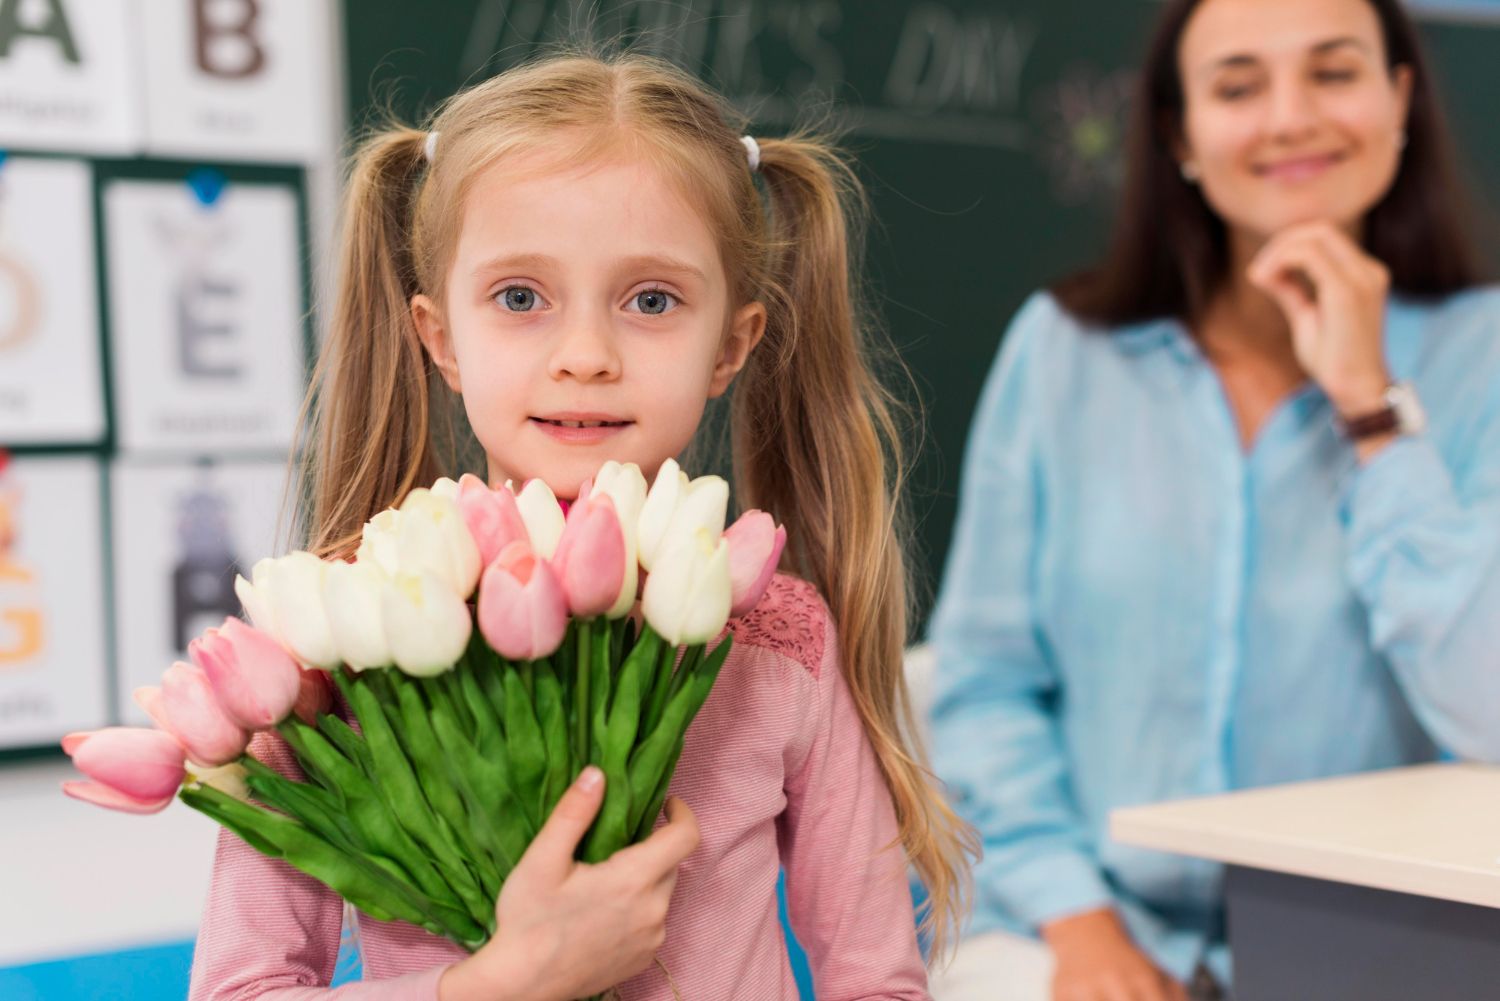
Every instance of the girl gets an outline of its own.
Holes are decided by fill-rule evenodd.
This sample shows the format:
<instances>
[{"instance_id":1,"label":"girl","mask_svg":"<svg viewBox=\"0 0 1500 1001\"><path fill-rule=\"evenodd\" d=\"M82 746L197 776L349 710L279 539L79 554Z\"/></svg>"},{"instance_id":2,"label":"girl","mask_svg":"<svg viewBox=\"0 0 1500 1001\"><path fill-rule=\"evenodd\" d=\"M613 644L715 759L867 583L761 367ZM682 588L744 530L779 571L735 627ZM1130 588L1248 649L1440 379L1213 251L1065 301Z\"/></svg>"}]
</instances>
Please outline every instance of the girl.
<instances>
[{"instance_id":1,"label":"girl","mask_svg":"<svg viewBox=\"0 0 1500 1001\"><path fill-rule=\"evenodd\" d=\"M731 415L739 499L787 525L787 568L755 611L737 623L734 653L689 734L664 823L651 839L597 866L575 865L572 852L601 801L601 776L585 770L500 894L497 936L473 956L414 927L358 919L367 983L344 989L366 998L571 999L619 984L622 998L795 998L774 896L778 869L786 869L790 917L809 954L819 998L927 997L905 872L909 860L926 886L938 950L959 916L969 847L963 826L943 804L906 735L912 732L902 674L906 578L897 534L892 406L867 368L851 291L847 203L858 199L853 174L828 148L806 139L753 141L728 126L726 108L684 73L650 59L563 57L508 72L449 100L426 132L394 128L360 149L349 186L341 290L317 379L318 426L310 470L313 552L352 552L365 519L458 465L446 417L459 397L493 483L539 477L564 499L607 458L654 470L693 441L706 405L739 378ZM319 996L335 965L342 905L330 891L223 834L193 976L192 999ZM266 739L257 754L289 769L285 748Z\"/></svg>"}]
</instances>

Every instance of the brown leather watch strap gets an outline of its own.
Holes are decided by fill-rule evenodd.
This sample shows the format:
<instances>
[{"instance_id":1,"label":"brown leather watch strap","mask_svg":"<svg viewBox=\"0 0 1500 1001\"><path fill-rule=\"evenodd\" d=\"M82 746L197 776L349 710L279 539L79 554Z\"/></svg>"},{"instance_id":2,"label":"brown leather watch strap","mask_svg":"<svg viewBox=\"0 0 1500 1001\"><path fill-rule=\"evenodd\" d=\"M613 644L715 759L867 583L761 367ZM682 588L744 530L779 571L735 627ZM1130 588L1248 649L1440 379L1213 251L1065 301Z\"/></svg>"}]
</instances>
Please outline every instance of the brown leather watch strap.
<instances>
[{"instance_id":1,"label":"brown leather watch strap","mask_svg":"<svg viewBox=\"0 0 1500 1001\"><path fill-rule=\"evenodd\" d=\"M1351 440L1359 440L1396 431L1400 428L1400 420L1395 406L1388 406L1378 411L1350 419L1341 419L1339 423L1342 433Z\"/></svg>"}]
</instances>

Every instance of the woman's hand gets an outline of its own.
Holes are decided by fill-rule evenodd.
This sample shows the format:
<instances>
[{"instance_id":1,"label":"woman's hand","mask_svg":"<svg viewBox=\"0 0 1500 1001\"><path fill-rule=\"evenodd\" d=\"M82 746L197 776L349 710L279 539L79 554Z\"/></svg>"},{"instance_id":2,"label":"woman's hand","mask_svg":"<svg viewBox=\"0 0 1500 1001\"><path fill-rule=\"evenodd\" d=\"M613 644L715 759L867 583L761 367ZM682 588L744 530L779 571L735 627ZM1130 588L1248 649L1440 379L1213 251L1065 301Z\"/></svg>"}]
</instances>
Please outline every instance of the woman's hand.
<instances>
[{"instance_id":1,"label":"woman's hand","mask_svg":"<svg viewBox=\"0 0 1500 1001\"><path fill-rule=\"evenodd\" d=\"M1272 237L1251 262L1246 277L1275 300L1290 324L1294 349L1302 368L1318 383L1343 418L1354 418L1378 411L1386 405L1384 395L1391 381L1384 354L1383 337L1384 316L1389 289L1389 272L1382 263L1366 254L1345 232L1327 221L1293 226Z\"/></svg>"},{"instance_id":2,"label":"woman's hand","mask_svg":"<svg viewBox=\"0 0 1500 1001\"><path fill-rule=\"evenodd\" d=\"M1054 921L1043 927L1042 935L1054 953L1055 967L1052 988L1052 1001L1189 1001L1185 988L1158 968L1131 940L1120 919L1112 909L1101 908Z\"/></svg>"},{"instance_id":3,"label":"woman's hand","mask_svg":"<svg viewBox=\"0 0 1500 1001\"><path fill-rule=\"evenodd\" d=\"M573 854L602 804L604 777L591 765L566 792L502 888L496 908L497 934L473 955L448 968L439 985L439 1001L565 1001L602 992L645 969L664 940L668 904L676 882L678 866L698 847L699 831L695 817L683 802L672 797L666 804L667 823L644 842L624 849L597 866L576 862Z\"/></svg>"}]
</instances>

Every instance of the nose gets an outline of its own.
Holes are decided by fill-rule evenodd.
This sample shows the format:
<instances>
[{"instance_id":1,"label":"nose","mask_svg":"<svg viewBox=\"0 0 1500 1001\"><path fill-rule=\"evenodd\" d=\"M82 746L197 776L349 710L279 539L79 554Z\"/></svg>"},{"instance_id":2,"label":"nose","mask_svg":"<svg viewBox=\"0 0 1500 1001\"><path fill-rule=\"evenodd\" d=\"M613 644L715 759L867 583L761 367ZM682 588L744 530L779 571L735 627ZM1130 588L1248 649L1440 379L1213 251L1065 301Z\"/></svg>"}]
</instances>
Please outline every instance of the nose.
<instances>
[{"instance_id":1,"label":"nose","mask_svg":"<svg viewBox=\"0 0 1500 1001\"><path fill-rule=\"evenodd\" d=\"M621 359L614 334L604 317L595 315L580 316L564 327L549 360L549 374L556 380L570 379L584 383L612 381L620 377Z\"/></svg>"},{"instance_id":2,"label":"nose","mask_svg":"<svg viewBox=\"0 0 1500 1001\"><path fill-rule=\"evenodd\" d=\"M1288 74L1272 81L1267 123L1267 129L1271 138L1285 142L1299 140L1316 131L1320 119L1312 83L1299 77Z\"/></svg>"}]
</instances>

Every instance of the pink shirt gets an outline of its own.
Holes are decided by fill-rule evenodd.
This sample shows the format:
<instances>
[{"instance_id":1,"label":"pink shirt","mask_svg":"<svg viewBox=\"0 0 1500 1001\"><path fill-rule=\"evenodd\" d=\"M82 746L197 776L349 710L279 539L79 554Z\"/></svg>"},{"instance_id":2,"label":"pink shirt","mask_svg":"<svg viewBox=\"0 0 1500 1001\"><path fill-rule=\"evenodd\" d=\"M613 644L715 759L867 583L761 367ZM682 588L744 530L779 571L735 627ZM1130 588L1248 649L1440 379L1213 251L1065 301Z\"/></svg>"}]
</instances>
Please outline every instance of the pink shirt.
<instances>
[{"instance_id":1,"label":"pink shirt","mask_svg":"<svg viewBox=\"0 0 1500 1001\"><path fill-rule=\"evenodd\" d=\"M798 995L777 913L777 870L786 868L789 918L809 958L818 1001L849 999L928 999L926 974L917 945L911 899L890 796L843 677L830 614L811 584L779 574L756 610L732 625L736 644L707 702L692 725L670 789L693 809L701 825L701 847L683 863L668 913L666 941L658 955L686 1001L797 999ZM221 830L212 881L194 962L190 1001L264 998L285 1001L336 996L367 1001L434 1000L442 969L466 955L459 947L412 925L358 916L365 981L328 991L340 941L342 902L331 890ZM622 1001L671 1001L674 993L655 964L619 987ZM285 771L296 771L289 751L278 738L262 734L254 746L256 756Z\"/></svg>"}]
</instances>

